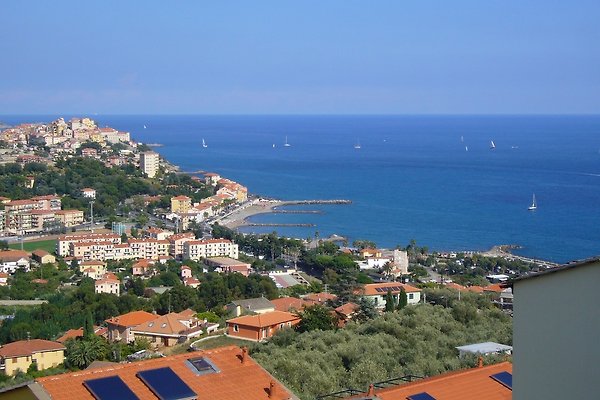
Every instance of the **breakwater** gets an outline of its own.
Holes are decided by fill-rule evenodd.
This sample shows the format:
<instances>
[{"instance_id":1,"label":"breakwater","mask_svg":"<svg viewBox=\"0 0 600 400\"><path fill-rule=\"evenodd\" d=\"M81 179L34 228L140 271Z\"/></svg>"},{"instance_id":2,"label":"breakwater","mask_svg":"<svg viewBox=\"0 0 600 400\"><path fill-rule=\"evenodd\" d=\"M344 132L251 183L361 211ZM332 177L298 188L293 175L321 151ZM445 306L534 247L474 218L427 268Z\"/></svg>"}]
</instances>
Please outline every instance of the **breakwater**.
<instances>
[{"instance_id":1,"label":"breakwater","mask_svg":"<svg viewBox=\"0 0 600 400\"><path fill-rule=\"evenodd\" d=\"M338 204L352 204L352 200L342 199L332 199L330 200L297 200L285 201L284 200L283 205L305 205L326 204L324 205L331 204L333 205Z\"/></svg>"},{"instance_id":2,"label":"breakwater","mask_svg":"<svg viewBox=\"0 0 600 400\"><path fill-rule=\"evenodd\" d=\"M281 210L275 209L270 213L279 214L322 214L323 212L319 210Z\"/></svg>"},{"instance_id":3,"label":"breakwater","mask_svg":"<svg viewBox=\"0 0 600 400\"><path fill-rule=\"evenodd\" d=\"M247 226L262 227L315 227L316 225L317 224L305 223L296 223L298 224L290 223L248 223L244 224Z\"/></svg>"}]
</instances>

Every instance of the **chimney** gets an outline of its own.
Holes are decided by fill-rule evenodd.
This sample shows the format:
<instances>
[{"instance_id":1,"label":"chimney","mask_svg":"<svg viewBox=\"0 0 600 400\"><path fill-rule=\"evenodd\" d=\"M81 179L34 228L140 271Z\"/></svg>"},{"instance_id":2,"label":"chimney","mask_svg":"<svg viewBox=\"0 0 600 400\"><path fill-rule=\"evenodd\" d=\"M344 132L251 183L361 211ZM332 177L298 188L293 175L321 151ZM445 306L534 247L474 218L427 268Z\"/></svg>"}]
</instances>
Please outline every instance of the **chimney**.
<instances>
[{"instance_id":1,"label":"chimney","mask_svg":"<svg viewBox=\"0 0 600 400\"><path fill-rule=\"evenodd\" d=\"M269 386L269 391L268 398L272 398L276 395L277 389L276 391L276 386L274 380L271 380Z\"/></svg>"},{"instance_id":2,"label":"chimney","mask_svg":"<svg viewBox=\"0 0 600 400\"><path fill-rule=\"evenodd\" d=\"M484 365L483 357L479 356L481 357L478 357L478 363L477 367L480 368L482 368Z\"/></svg>"},{"instance_id":3,"label":"chimney","mask_svg":"<svg viewBox=\"0 0 600 400\"><path fill-rule=\"evenodd\" d=\"M370 384L369 387L367 394L368 397L372 397L375 396L374 389L374 385L372 384Z\"/></svg>"},{"instance_id":4,"label":"chimney","mask_svg":"<svg viewBox=\"0 0 600 400\"><path fill-rule=\"evenodd\" d=\"M242 351L241 360L242 364L244 364L246 363L247 353L247 347L243 346L245 347L242 347Z\"/></svg>"}]
</instances>

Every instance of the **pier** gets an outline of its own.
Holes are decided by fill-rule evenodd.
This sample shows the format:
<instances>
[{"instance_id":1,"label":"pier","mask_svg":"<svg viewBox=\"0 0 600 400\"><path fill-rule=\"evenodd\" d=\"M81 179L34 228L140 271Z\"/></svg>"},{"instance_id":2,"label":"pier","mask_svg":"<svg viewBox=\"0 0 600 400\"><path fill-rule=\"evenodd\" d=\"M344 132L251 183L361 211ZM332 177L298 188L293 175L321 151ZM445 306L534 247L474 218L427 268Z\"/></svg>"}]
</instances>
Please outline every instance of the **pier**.
<instances>
[{"instance_id":1,"label":"pier","mask_svg":"<svg viewBox=\"0 0 600 400\"><path fill-rule=\"evenodd\" d=\"M323 212L319 210L281 210L275 209L270 213L279 214L322 214Z\"/></svg>"},{"instance_id":2,"label":"pier","mask_svg":"<svg viewBox=\"0 0 600 400\"><path fill-rule=\"evenodd\" d=\"M305 223L296 223L298 224L290 223L247 223L246 226L263 227L315 227L316 225L317 224Z\"/></svg>"},{"instance_id":3,"label":"pier","mask_svg":"<svg viewBox=\"0 0 600 400\"><path fill-rule=\"evenodd\" d=\"M308 205L323 204L327 205L329 204L333 205L338 204L351 204L352 202L351 200L343 199L333 199L329 200L300 200L284 201L282 205Z\"/></svg>"}]
</instances>

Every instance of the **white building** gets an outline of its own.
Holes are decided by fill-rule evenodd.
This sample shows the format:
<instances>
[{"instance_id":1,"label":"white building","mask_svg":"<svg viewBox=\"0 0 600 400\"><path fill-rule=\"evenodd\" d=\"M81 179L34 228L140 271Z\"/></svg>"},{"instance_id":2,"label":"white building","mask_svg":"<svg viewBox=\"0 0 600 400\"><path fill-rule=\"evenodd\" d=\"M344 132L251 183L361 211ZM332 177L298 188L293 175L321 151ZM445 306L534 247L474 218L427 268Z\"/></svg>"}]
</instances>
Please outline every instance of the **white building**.
<instances>
[{"instance_id":1,"label":"white building","mask_svg":"<svg viewBox=\"0 0 600 400\"><path fill-rule=\"evenodd\" d=\"M410 305L419 303L421 299L421 290L412 286L396 282L387 282L383 283L364 284L357 292L357 294L372 301L376 309L383 309L386 305L386 297L389 290L397 303L398 302L401 291L404 290L407 296L407 304Z\"/></svg>"},{"instance_id":2,"label":"white building","mask_svg":"<svg viewBox=\"0 0 600 400\"><path fill-rule=\"evenodd\" d=\"M514 367L513 384L513 396L514 400L539 399L589 399L598 398L600 393L600 384L598 362L600 358L600 341L598 337L600 330L600 310L598 298L598 282L600 282L600 257L569 264L517 279L512 283L515 296L513 320L513 363Z\"/></svg>"},{"instance_id":3,"label":"white building","mask_svg":"<svg viewBox=\"0 0 600 400\"><path fill-rule=\"evenodd\" d=\"M211 239L209 240L191 240L183 243L183 255L184 259L190 259L196 261L204 258L215 257L227 257L237 259L239 255L238 249L238 245L226 239Z\"/></svg>"},{"instance_id":4,"label":"white building","mask_svg":"<svg viewBox=\"0 0 600 400\"><path fill-rule=\"evenodd\" d=\"M14 274L17 269L22 268L26 271L30 271L30 263L28 255L26 252L18 250L8 250L6 251L0 251L0 272L10 274Z\"/></svg>"},{"instance_id":5,"label":"white building","mask_svg":"<svg viewBox=\"0 0 600 400\"><path fill-rule=\"evenodd\" d=\"M155 177L159 167L159 154L155 152L144 152L140 154L140 167L145 174L151 178Z\"/></svg>"},{"instance_id":6,"label":"white building","mask_svg":"<svg viewBox=\"0 0 600 400\"><path fill-rule=\"evenodd\" d=\"M96 190L92 188L84 188L83 187L82 192L83 197L88 198L95 199L96 197Z\"/></svg>"},{"instance_id":7,"label":"white building","mask_svg":"<svg viewBox=\"0 0 600 400\"><path fill-rule=\"evenodd\" d=\"M95 281L95 293L101 293L114 294L118 296L120 295L120 282L117 276L111 273L107 273L101 278Z\"/></svg>"}]
</instances>

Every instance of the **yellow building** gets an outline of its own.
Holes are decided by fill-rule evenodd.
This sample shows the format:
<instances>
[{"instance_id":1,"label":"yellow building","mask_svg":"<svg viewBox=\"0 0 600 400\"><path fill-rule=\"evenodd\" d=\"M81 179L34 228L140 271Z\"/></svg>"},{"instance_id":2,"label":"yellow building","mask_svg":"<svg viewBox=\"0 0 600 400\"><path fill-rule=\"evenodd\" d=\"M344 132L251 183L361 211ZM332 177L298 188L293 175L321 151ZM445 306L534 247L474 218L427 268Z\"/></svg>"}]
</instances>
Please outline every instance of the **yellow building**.
<instances>
[{"instance_id":1,"label":"yellow building","mask_svg":"<svg viewBox=\"0 0 600 400\"><path fill-rule=\"evenodd\" d=\"M64 362L64 354L65 348L62 344L51 341L39 339L18 341L6 344L0 347L0 372L11 376L16 374L19 370L26 372L32 363L36 363L38 371L58 366Z\"/></svg>"},{"instance_id":2,"label":"yellow building","mask_svg":"<svg viewBox=\"0 0 600 400\"><path fill-rule=\"evenodd\" d=\"M59 211L56 211L55 214L58 220L63 223L65 227L70 227L83 224L84 220L84 215L83 211L77 210L63 210Z\"/></svg>"},{"instance_id":3,"label":"yellow building","mask_svg":"<svg viewBox=\"0 0 600 400\"><path fill-rule=\"evenodd\" d=\"M187 196L176 196L171 198L171 212L174 213L187 213L191 208L192 207L191 198Z\"/></svg>"}]
</instances>

